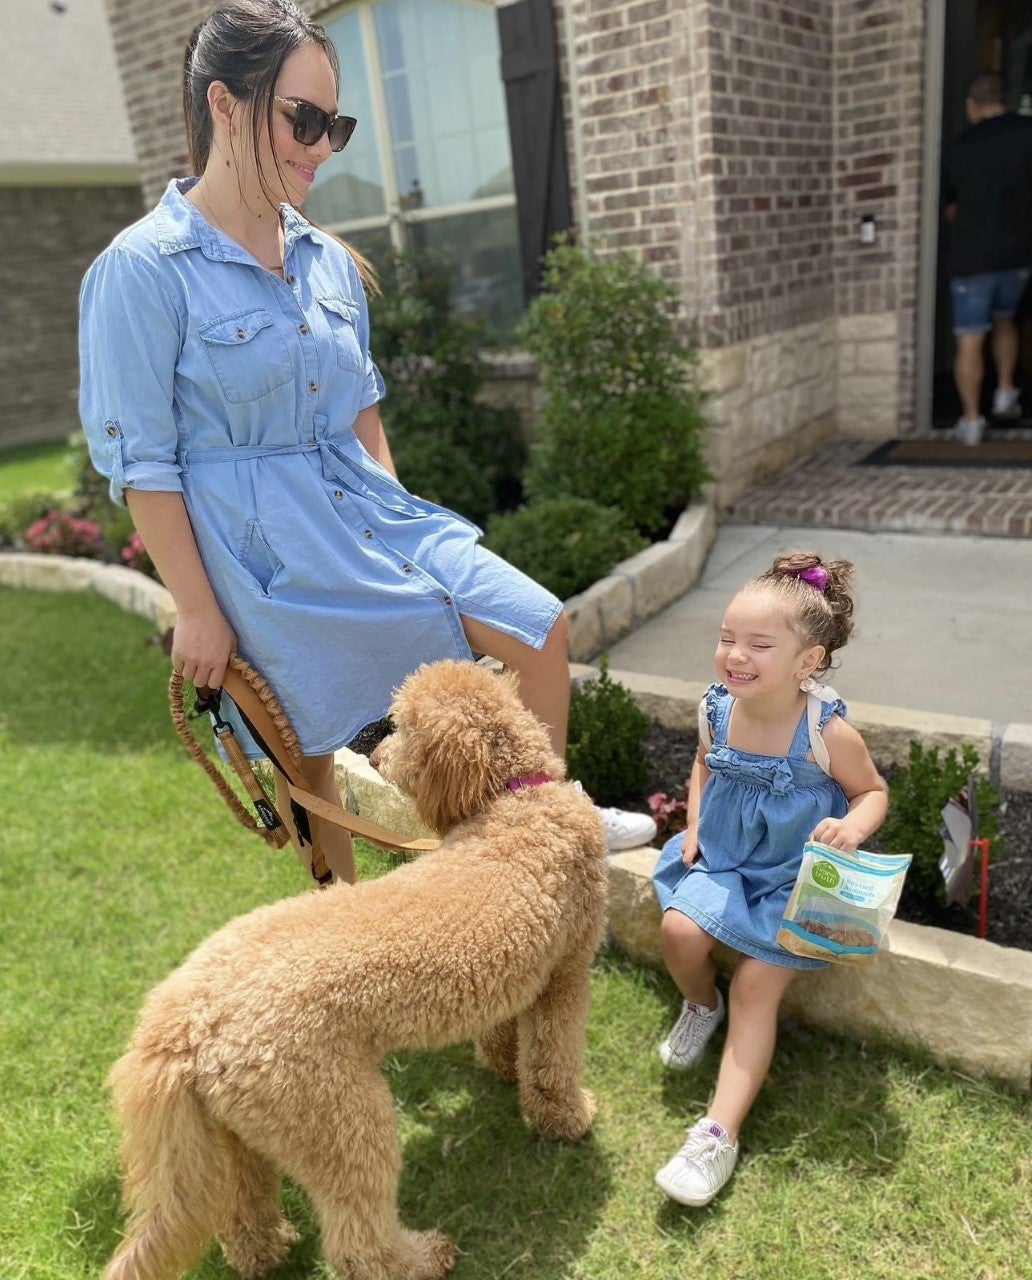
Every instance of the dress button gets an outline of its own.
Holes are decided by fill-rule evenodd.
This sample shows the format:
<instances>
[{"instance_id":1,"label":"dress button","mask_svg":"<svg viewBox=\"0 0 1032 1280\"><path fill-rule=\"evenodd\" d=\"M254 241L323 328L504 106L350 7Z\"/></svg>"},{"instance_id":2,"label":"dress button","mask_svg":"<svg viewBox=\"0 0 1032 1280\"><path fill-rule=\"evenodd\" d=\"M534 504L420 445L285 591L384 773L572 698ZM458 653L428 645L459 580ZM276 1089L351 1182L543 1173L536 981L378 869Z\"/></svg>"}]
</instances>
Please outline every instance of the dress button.
<instances>
[{"instance_id":1,"label":"dress button","mask_svg":"<svg viewBox=\"0 0 1032 1280\"><path fill-rule=\"evenodd\" d=\"M299 326L299 332L303 335L307 334L309 331L307 324L303 323Z\"/></svg>"},{"instance_id":2,"label":"dress button","mask_svg":"<svg viewBox=\"0 0 1032 1280\"><path fill-rule=\"evenodd\" d=\"M247 337L246 332L242 328L238 328L236 332L238 339L243 339Z\"/></svg>"},{"instance_id":3,"label":"dress button","mask_svg":"<svg viewBox=\"0 0 1032 1280\"><path fill-rule=\"evenodd\" d=\"M295 277L293 274L289 274L284 278L288 284L293 284L295 281Z\"/></svg>"},{"instance_id":4,"label":"dress button","mask_svg":"<svg viewBox=\"0 0 1032 1280\"><path fill-rule=\"evenodd\" d=\"M411 574L412 570L412 566L410 564L406 564L402 566L402 572L406 574Z\"/></svg>"},{"instance_id":5,"label":"dress button","mask_svg":"<svg viewBox=\"0 0 1032 1280\"><path fill-rule=\"evenodd\" d=\"M314 381L309 383L309 391L314 394L318 391L318 383Z\"/></svg>"},{"instance_id":6,"label":"dress button","mask_svg":"<svg viewBox=\"0 0 1032 1280\"><path fill-rule=\"evenodd\" d=\"M106 433L108 436L113 438L117 436L118 432L116 427L112 424L108 424L106 428Z\"/></svg>"},{"instance_id":7,"label":"dress button","mask_svg":"<svg viewBox=\"0 0 1032 1280\"><path fill-rule=\"evenodd\" d=\"M333 494L334 500L342 500L343 496L343 491L339 489L336 489Z\"/></svg>"},{"instance_id":8,"label":"dress button","mask_svg":"<svg viewBox=\"0 0 1032 1280\"><path fill-rule=\"evenodd\" d=\"M363 532L363 536L367 539L372 539L373 535L373 531L367 528Z\"/></svg>"},{"instance_id":9,"label":"dress button","mask_svg":"<svg viewBox=\"0 0 1032 1280\"><path fill-rule=\"evenodd\" d=\"M443 599L443 603L448 606L451 606L453 602L451 596L445 596Z\"/></svg>"}]
</instances>

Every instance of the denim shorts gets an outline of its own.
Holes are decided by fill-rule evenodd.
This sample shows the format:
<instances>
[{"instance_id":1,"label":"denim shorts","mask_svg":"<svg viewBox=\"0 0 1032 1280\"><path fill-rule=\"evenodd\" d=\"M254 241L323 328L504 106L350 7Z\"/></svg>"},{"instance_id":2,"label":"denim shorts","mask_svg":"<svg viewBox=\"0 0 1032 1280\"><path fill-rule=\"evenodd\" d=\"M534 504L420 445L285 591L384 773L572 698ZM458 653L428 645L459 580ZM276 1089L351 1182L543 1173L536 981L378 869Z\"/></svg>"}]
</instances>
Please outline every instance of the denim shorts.
<instances>
[{"instance_id":1,"label":"denim shorts","mask_svg":"<svg viewBox=\"0 0 1032 1280\"><path fill-rule=\"evenodd\" d=\"M1024 293L1030 274L1028 267L954 278L950 280L954 321L953 330L955 334L968 334L985 333L991 329L991 317L1012 318Z\"/></svg>"}]
</instances>

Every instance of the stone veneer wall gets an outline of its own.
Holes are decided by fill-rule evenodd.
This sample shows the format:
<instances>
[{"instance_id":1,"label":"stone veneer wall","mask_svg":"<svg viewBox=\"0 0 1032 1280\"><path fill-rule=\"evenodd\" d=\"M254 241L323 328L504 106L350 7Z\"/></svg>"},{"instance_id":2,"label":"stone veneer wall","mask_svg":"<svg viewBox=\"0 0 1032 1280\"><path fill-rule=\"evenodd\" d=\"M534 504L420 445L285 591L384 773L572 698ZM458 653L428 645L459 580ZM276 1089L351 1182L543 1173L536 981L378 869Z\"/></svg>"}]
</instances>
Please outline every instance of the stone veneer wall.
<instances>
[{"instance_id":1,"label":"stone veneer wall","mask_svg":"<svg viewBox=\"0 0 1032 1280\"><path fill-rule=\"evenodd\" d=\"M4 300L4 326L0 352L0 447L64 438L77 427L78 360L77 341L78 293L81 279L90 262L121 228L142 213L138 187L54 187L0 187L0 295Z\"/></svg>"}]
</instances>

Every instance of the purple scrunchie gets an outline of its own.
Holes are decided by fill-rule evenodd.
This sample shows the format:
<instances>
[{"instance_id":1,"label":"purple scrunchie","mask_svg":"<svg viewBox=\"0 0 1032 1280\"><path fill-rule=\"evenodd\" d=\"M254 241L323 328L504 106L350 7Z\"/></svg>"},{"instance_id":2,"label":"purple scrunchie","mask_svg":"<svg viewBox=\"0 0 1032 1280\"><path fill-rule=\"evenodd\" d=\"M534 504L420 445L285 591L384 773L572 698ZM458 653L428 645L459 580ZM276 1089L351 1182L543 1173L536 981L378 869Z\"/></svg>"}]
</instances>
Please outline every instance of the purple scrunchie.
<instances>
[{"instance_id":1,"label":"purple scrunchie","mask_svg":"<svg viewBox=\"0 0 1032 1280\"><path fill-rule=\"evenodd\" d=\"M815 566L801 570L790 569L785 571L788 575L802 580L823 594L826 592L829 580L828 570L821 566Z\"/></svg>"}]
</instances>

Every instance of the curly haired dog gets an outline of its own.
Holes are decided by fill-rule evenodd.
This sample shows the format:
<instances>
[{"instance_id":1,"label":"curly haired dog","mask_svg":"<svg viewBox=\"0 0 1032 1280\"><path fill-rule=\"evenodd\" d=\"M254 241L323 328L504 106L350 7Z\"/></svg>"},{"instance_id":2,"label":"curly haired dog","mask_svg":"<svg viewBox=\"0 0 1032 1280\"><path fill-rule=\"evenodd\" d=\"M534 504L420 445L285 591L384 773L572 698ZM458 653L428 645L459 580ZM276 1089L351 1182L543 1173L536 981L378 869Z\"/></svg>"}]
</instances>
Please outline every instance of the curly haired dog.
<instances>
[{"instance_id":1,"label":"curly haired dog","mask_svg":"<svg viewBox=\"0 0 1032 1280\"><path fill-rule=\"evenodd\" d=\"M454 1248L442 1233L406 1231L397 1219L396 1192L401 1163L392 1098L379 1066L386 1053L477 1039L478 1059L517 1087L524 1115L547 1137L577 1140L590 1129L596 1108L579 1083L589 1003L589 968L603 928L606 894L603 835L589 799L563 778L542 724L519 704L513 680L468 663L442 662L422 667L404 682L391 709L397 729L376 752L382 773L411 795L422 818L445 836L441 847L375 881L307 893L255 910L224 925L150 994L129 1048L109 1073L124 1139L125 1194L130 1213L127 1236L108 1265L104 1280L168 1280L181 1274L216 1236L230 1265L247 1278L259 1276L282 1261L296 1235L279 1210L279 1179L285 1172L307 1191L320 1220L324 1256L346 1280L433 1280L452 1269Z\"/></svg>"}]
</instances>

